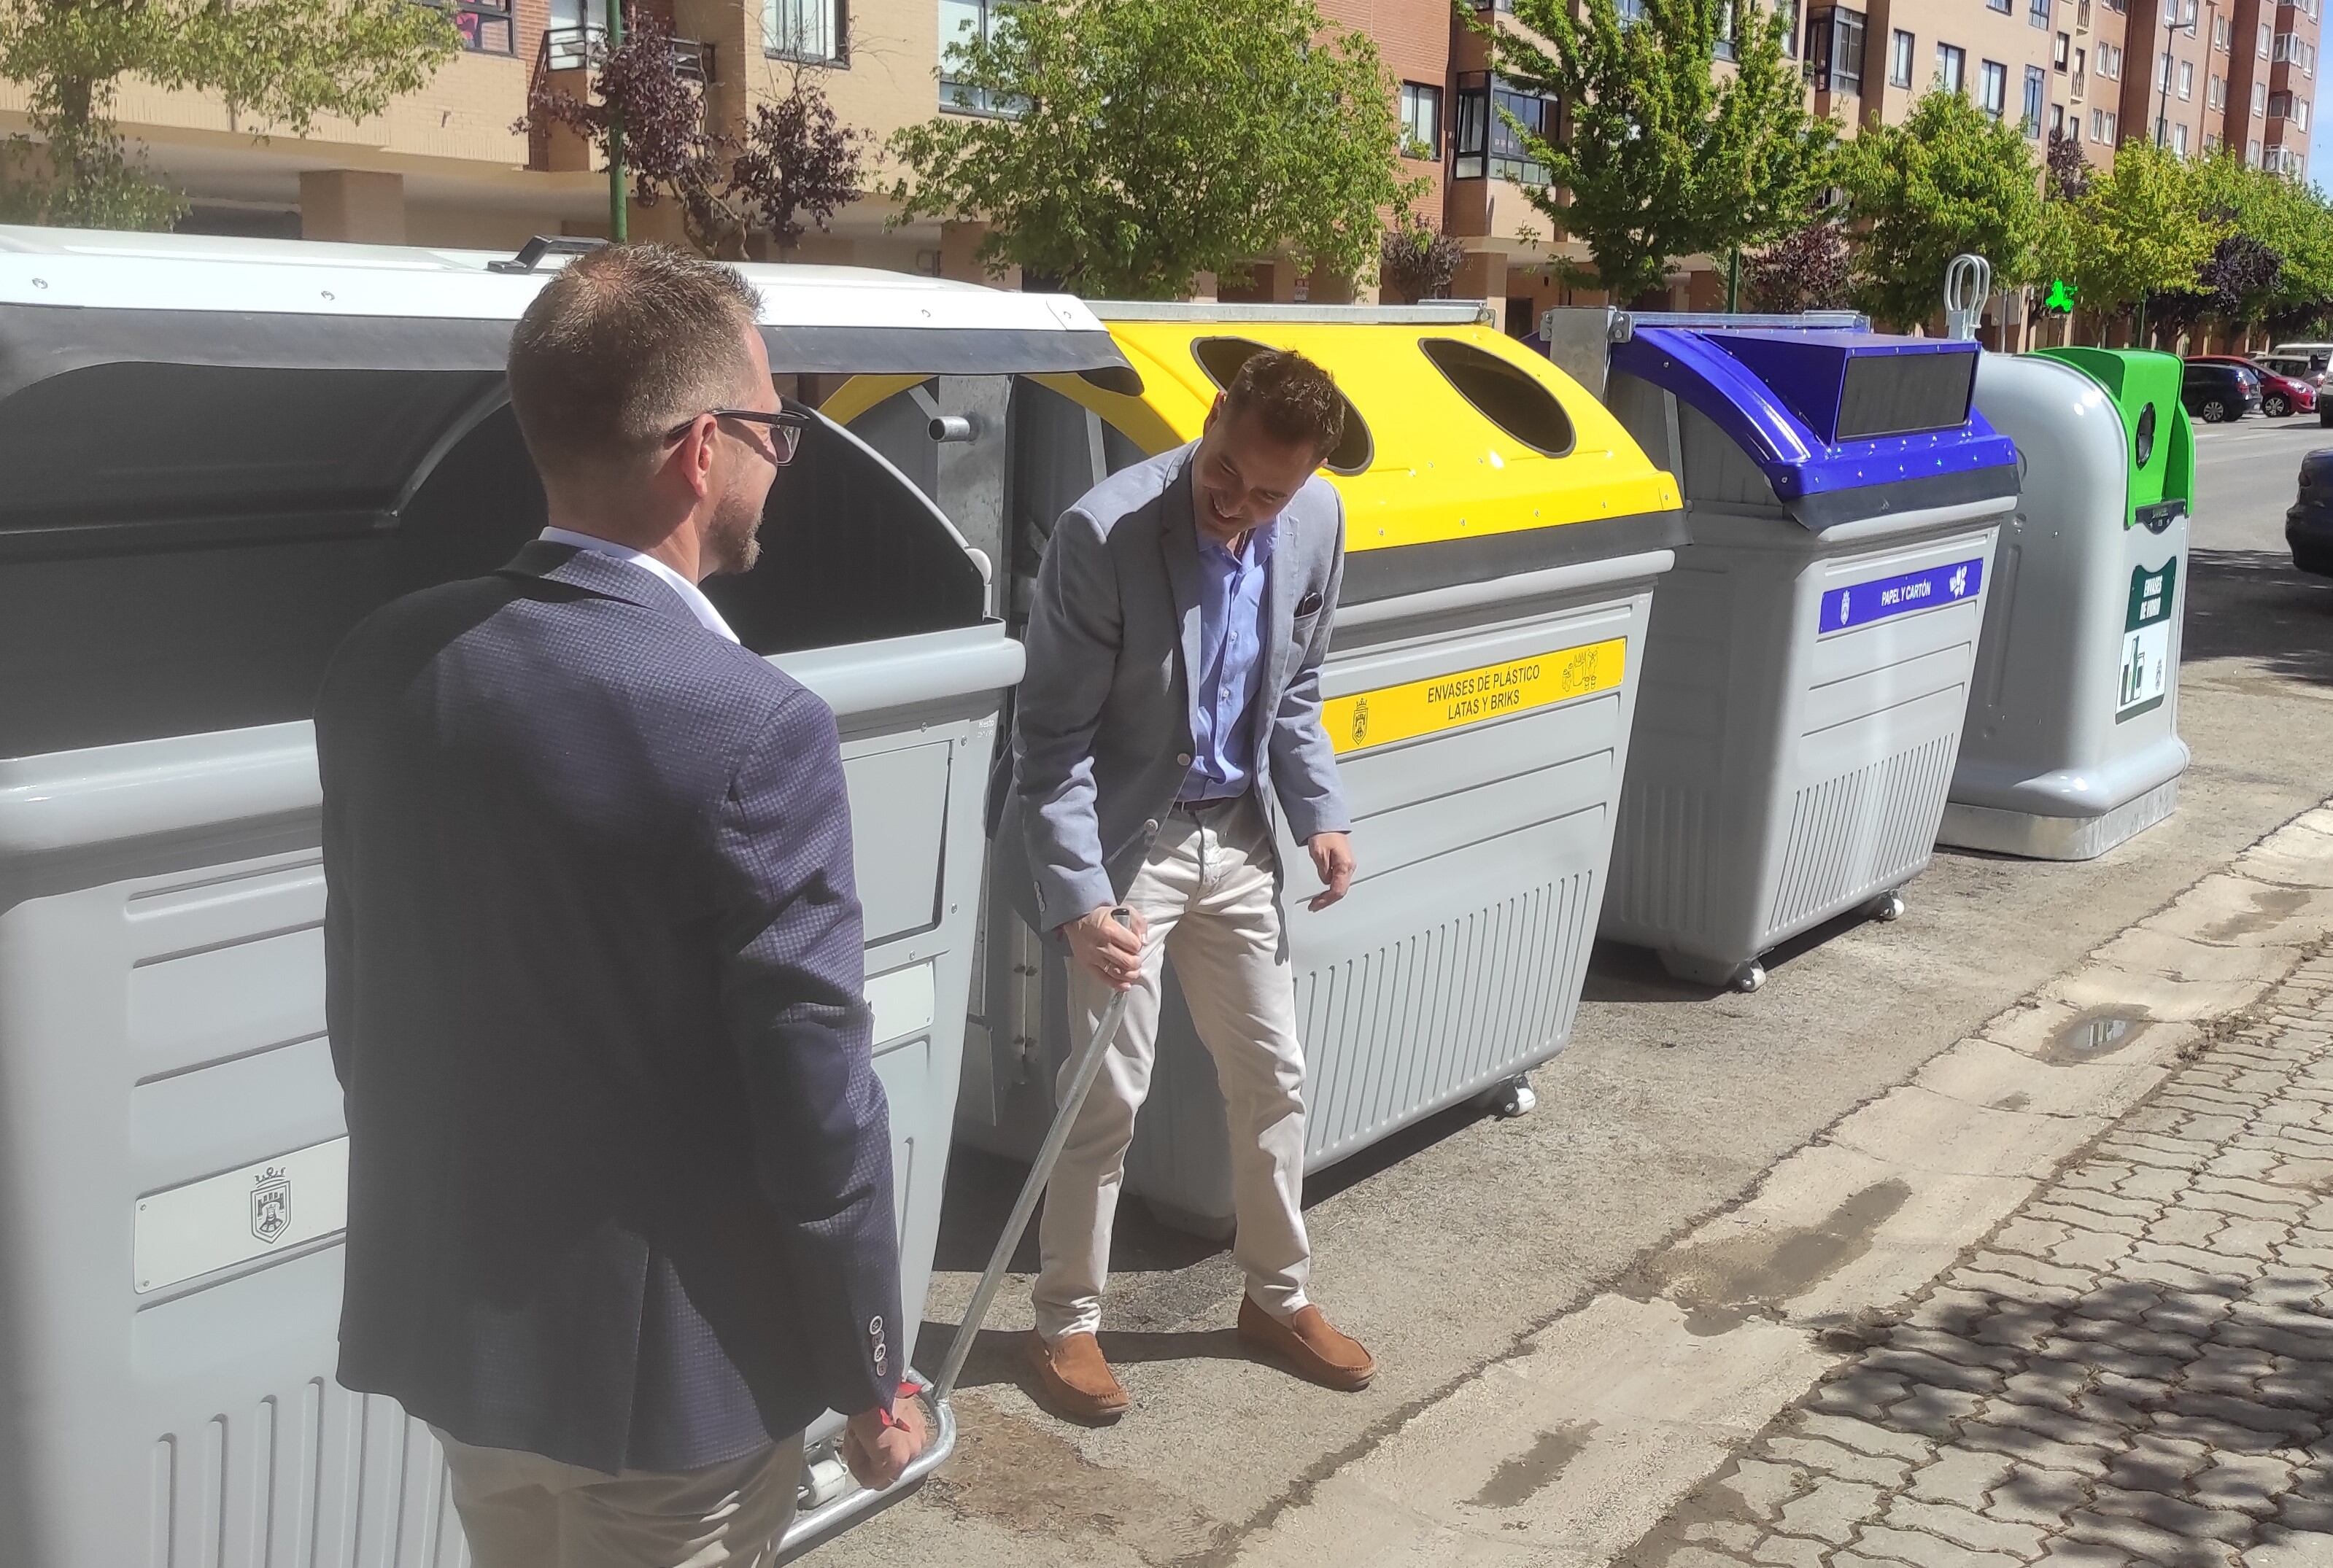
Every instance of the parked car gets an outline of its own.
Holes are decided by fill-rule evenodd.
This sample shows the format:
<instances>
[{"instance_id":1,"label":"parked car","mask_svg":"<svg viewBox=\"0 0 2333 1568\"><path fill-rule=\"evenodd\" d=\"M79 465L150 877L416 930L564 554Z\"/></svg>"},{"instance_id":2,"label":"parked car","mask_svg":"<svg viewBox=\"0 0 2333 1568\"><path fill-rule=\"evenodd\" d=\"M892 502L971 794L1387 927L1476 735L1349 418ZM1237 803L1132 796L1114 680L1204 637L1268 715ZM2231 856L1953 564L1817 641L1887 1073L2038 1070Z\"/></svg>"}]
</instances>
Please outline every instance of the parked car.
<instances>
[{"instance_id":1,"label":"parked car","mask_svg":"<svg viewBox=\"0 0 2333 1568\"><path fill-rule=\"evenodd\" d=\"M2272 372L2306 383L2313 389L2321 390L2327 373L2328 356L2319 353L2300 353L2280 354L2271 352L2252 357L2252 363Z\"/></svg>"},{"instance_id":2,"label":"parked car","mask_svg":"<svg viewBox=\"0 0 2333 1568\"><path fill-rule=\"evenodd\" d=\"M2333 577L2333 448L2316 450L2305 455L2300 464L2296 502L2288 511L2285 532L2296 569L2309 573Z\"/></svg>"},{"instance_id":3,"label":"parked car","mask_svg":"<svg viewBox=\"0 0 2333 1568\"><path fill-rule=\"evenodd\" d=\"M2319 402L2316 387L2302 378L2280 373L2263 361L2242 356L2223 355L2194 356L2188 363L2236 365L2251 370L2261 378L2262 410L2268 417L2281 418L2297 412L2314 412Z\"/></svg>"},{"instance_id":4,"label":"parked car","mask_svg":"<svg viewBox=\"0 0 2333 1568\"><path fill-rule=\"evenodd\" d=\"M2308 360L2311 369L2320 379L2328 366L2333 364L2333 342L2291 342L2276 344L2267 358L2299 358Z\"/></svg>"},{"instance_id":5,"label":"parked car","mask_svg":"<svg viewBox=\"0 0 2333 1568\"><path fill-rule=\"evenodd\" d=\"M2181 400L2189 413L2206 423L2214 424L2239 419L2261 410L2263 402L2259 374L2242 365L2191 360L2184 365Z\"/></svg>"}]
</instances>

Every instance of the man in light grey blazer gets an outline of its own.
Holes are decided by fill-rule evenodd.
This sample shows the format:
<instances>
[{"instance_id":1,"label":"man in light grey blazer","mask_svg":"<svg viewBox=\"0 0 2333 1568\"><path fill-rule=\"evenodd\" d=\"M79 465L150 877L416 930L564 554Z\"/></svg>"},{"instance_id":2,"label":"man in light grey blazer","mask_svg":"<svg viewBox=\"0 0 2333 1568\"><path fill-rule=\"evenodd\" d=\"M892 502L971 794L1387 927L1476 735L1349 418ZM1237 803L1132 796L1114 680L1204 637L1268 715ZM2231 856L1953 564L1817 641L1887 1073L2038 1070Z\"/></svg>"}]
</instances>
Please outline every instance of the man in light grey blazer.
<instances>
[{"instance_id":1,"label":"man in light grey blazer","mask_svg":"<svg viewBox=\"0 0 2333 1568\"><path fill-rule=\"evenodd\" d=\"M1279 900L1282 877L1273 830L1282 813L1320 880L1315 910L1343 897L1354 871L1349 817L1320 712L1318 670L1327 650L1342 569L1342 501L1315 472L1342 437L1344 401L1326 372L1297 354L1257 351L1218 399L1199 442L1116 473L1062 515L1045 552L1027 633L1028 673L1016 698L1013 780L997 836L999 861L1031 924L1068 945L1072 1037L1088 1038L1115 990L1130 993L1126 1018L1057 1167L1046 1197L1030 1357L1049 1406L1077 1420L1113 1420L1129 1402L1095 1342L1124 1161L1152 1073L1165 955L1173 954L1181 988L1227 1101L1237 1225L1234 1256L1248 1279L1237 1322L1243 1339L1313 1381L1349 1391L1368 1383L1375 1362L1306 1299L1311 1249L1301 1214L1304 1064ZM1132 911L1130 930L1110 918L1119 906Z\"/></svg>"}]
</instances>

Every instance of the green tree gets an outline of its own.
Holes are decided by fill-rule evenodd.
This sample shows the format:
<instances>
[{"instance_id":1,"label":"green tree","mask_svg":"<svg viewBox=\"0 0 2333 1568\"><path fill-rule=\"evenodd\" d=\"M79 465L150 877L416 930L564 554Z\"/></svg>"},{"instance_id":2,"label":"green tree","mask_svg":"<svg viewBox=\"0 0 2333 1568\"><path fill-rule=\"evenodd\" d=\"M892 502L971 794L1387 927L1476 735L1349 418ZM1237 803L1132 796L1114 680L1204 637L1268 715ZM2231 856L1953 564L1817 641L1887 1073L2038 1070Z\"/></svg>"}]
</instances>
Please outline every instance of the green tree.
<instances>
[{"instance_id":1,"label":"green tree","mask_svg":"<svg viewBox=\"0 0 2333 1568\"><path fill-rule=\"evenodd\" d=\"M1539 136L1502 110L1529 158L1549 170L1549 186L1526 190L1526 197L1557 226L1584 241L1593 261L1591 282L1620 302L1663 285L1671 259L1759 244L1797 228L1829 179L1837 129L1808 114L1799 67L1782 53L1790 28L1781 12L1744 0L1642 0L1636 19L1623 23L1614 0L1588 0L1582 18L1571 0L1515 0L1514 17L1536 37L1482 22L1469 0L1458 12L1487 39L1498 70L1528 90L1551 94L1562 104L1570 123L1557 138ZM1721 38L1733 46L1736 68L1723 73L1712 68Z\"/></svg>"},{"instance_id":2,"label":"green tree","mask_svg":"<svg viewBox=\"0 0 2333 1568\"><path fill-rule=\"evenodd\" d=\"M2321 311L2333 298L2333 211L2321 190L2250 165L2224 150L2193 167L2192 180L2199 209L2206 217L2226 221L2238 237L2254 241L2276 253L2280 263L2273 278L2263 285L2241 289L2233 300L2222 301L2232 324L2243 326Z\"/></svg>"},{"instance_id":3,"label":"green tree","mask_svg":"<svg viewBox=\"0 0 2333 1568\"><path fill-rule=\"evenodd\" d=\"M1842 148L1838 178L1848 199L1849 216L1863 233L1855 277L1858 304L1879 321L1907 327L1925 320L1940 309L1945 269L1954 256L1967 252L1990 262L1997 289L2019 288L2037 280L2037 247L2042 225L2040 168L2026 138L2013 126L1994 120L1960 94L1938 88L1922 97L1904 123L1869 126Z\"/></svg>"},{"instance_id":4,"label":"green tree","mask_svg":"<svg viewBox=\"0 0 2333 1568\"><path fill-rule=\"evenodd\" d=\"M183 196L151 176L123 139L110 115L120 79L131 75L158 87L213 92L224 100L238 124L260 133L277 129L303 135L320 116L368 117L423 85L458 48L459 36L448 14L408 0L15 0L0 13L0 76L25 88L32 131L0 146L0 216L11 221L123 228L168 228L186 210Z\"/></svg>"},{"instance_id":5,"label":"green tree","mask_svg":"<svg viewBox=\"0 0 2333 1568\"><path fill-rule=\"evenodd\" d=\"M2141 139L2121 145L2110 170L2096 177L2079 200L2051 203L2040 253L2051 273L2077 282L2081 303L2107 317L2138 306L2152 294L2195 289L2199 273L2232 225L2224 219L2204 216L2194 167L2175 154Z\"/></svg>"},{"instance_id":6,"label":"green tree","mask_svg":"<svg viewBox=\"0 0 2333 1568\"><path fill-rule=\"evenodd\" d=\"M1394 85L1367 35L1329 27L1311 0L1018 0L998 12L993 35L951 42L945 70L963 108L988 107L989 115L945 114L897 133L889 149L909 173L895 185L901 222L929 216L987 223L980 257L993 267L1017 263L1031 279L1090 295L1168 299L1187 293L1201 272L1237 278L1253 258L1285 250L1297 267L1357 279L1378 259L1383 210L1407 205L1425 186L1400 178Z\"/></svg>"}]
</instances>

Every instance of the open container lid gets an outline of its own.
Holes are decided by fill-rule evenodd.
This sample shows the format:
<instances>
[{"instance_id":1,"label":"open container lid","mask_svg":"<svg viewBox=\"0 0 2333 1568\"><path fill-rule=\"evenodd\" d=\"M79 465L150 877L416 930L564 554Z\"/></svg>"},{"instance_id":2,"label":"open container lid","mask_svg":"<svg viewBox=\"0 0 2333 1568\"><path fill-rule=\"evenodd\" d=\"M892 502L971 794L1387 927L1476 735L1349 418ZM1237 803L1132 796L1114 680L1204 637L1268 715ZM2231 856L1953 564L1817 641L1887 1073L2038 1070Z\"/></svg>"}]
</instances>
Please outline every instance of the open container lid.
<instances>
[{"instance_id":1,"label":"open container lid","mask_svg":"<svg viewBox=\"0 0 2333 1568\"><path fill-rule=\"evenodd\" d=\"M1758 467L1781 505L1802 525L1818 531L1868 518L2015 496L2018 489L2017 454L2011 440L1994 430L1971 402L1978 346L1964 340L1901 338L1839 325L1835 315L1799 323L1788 318L1637 313L1610 351L1610 368L1666 390L1709 419Z\"/></svg>"},{"instance_id":2,"label":"open container lid","mask_svg":"<svg viewBox=\"0 0 2333 1568\"><path fill-rule=\"evenodd\" d=\"M2127 527L2140 526L2159 533L2190 511L2194 495L2194 454L2193 425L2182 401L2183 363L2176 356L2154 350L2100 349L2075 346L2040 349L2036 356L2069 364L2101 385L2121 411L2129 471Z\"/></svg>"},{"instance_id":3,"label":"open container lid","mask_svg":"<svg viewBox=\"0 0 2333 1568\"><path fill-rule=\"evenodd\" d=\"M512 325L565 258L552 251L518 258L477 252L0 226L0 398L66 368L124 360L243 366L500 372ZM1000 374L1123 370L1126 362L1106 330L1080 301L856 268L744 263L737 268L763 292L763 333L779 373Z\"/></svg>"}]
</instances>

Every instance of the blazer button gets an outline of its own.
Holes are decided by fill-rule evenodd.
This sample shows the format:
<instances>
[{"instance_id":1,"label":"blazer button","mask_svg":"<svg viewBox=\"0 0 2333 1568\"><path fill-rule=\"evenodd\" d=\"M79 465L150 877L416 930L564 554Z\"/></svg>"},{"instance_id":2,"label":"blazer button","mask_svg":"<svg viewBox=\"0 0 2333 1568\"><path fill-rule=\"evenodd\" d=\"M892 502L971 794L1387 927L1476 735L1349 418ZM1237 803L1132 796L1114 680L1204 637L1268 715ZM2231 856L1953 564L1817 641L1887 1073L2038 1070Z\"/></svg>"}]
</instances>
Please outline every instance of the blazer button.
<instances>
[{"instance_id":1,"label":"blazer button","mask_svg":"<svg viewBox=\"0 0 2333 1568\"><path fill-rule=\"evenodd\" d=\"M1177 755L1176 761L1178 766L1188 767L1193 763L1193 756L1189 753L1182 753Z\"/></svg>"}]
</instances>

